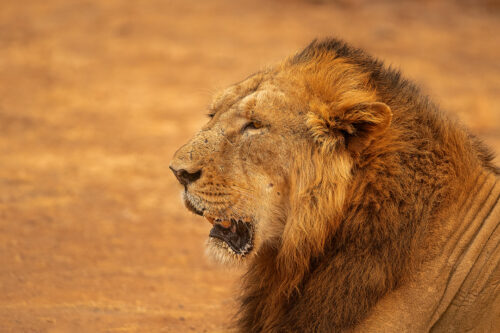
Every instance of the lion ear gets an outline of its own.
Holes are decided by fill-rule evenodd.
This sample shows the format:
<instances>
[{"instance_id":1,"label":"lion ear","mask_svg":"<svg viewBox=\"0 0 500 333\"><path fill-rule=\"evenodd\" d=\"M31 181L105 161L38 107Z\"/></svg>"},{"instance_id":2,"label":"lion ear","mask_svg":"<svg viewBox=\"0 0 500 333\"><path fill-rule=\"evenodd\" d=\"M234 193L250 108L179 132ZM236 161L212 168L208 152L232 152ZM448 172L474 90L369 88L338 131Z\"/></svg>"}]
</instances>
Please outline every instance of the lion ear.
<instances>
[{"instance_id":1,"label":"lion ear","mask_svg":"<svg viewBox=\"0 0 500 333\"><path fill-rule=\"evenodd\" d=\"M313 135L320 141L327 141L336 143L343 142L346 148L350 151L356 154L362 151L375 138L386 130L390 125L392 118L392 113L390 107L384 103L380 102L372 102L368 103L362 103L339 110L325 110L324 105L319 112L314 112L314 117L307 122L312 125ZM329 139L325 138L327 135Z\"/></svg>"},{"instance_id":2,"label":"lion ear","mask_svg":"<svg viewBox=\"0 0 500 333\"><path fill-rule=\"evenodd\" d=\"M379 102L375 102L371 103L364 103L356 105L356 106L345 111L341 117L337 120L337 126L344 138L347 149L355 153L359 153L364 148L377 136L383 133L390 125L392 118L392 112L387 104Z\"/></svg>"}]
</instances>

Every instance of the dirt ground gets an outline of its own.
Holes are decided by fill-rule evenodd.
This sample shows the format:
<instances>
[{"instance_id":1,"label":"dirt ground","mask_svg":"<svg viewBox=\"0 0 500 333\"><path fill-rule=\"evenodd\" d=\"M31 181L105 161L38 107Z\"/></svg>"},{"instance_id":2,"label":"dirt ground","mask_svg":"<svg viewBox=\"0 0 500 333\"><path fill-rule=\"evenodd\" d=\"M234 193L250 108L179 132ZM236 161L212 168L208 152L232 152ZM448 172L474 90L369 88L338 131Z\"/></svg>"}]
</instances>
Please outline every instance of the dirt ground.
<instances>
[{"instance_id":1,"label":"dirt ground","mask_svg":"<svg viewBox=\"0 0 500 333\"><path fill-rule=\"evenodd\" d=\"M8 1L0 1L0 332L225 332L235 311L240 272L214 265L204 257L204 245L210 225L183 208L180 198L181 189L167 167L174 151L206 121L205 108L213 91L239 80L264 65L274 62L306 45L314 37L337 35L402 69L406 76L418 82L443 108L456 114L500 154L500 8L495 1L468 2L418 1L206 1L67 1L59 0Z\"/></svg>"}]
</instances>

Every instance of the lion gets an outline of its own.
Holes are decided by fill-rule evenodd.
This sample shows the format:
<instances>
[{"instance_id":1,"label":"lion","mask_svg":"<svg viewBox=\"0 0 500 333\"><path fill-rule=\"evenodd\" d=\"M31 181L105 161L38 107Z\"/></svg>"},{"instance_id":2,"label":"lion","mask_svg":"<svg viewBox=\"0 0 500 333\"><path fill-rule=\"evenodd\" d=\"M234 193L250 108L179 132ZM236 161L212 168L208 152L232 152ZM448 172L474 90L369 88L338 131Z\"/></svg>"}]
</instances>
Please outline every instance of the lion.
<instances>
[{"instance_id":1,"label":"lion","mask_svg":"<svg viewBox=\"0 0 500 333\"><path fill-rule=\"evenodd\" d=\"M500 173L488 148L455 119L444 113L397 70L387 67L380 61L338 39L314 40L302 51L273 66L268 67L229 87L215 97L209 108L209 120L193 138L175 153L170 167L184 188L183 196L186 207L212 224L207 243L207 254L228 265L244 265L246 271L242 281L240 304L235 326L243 332L500 332Z\"/></svg>"}]
</instances>

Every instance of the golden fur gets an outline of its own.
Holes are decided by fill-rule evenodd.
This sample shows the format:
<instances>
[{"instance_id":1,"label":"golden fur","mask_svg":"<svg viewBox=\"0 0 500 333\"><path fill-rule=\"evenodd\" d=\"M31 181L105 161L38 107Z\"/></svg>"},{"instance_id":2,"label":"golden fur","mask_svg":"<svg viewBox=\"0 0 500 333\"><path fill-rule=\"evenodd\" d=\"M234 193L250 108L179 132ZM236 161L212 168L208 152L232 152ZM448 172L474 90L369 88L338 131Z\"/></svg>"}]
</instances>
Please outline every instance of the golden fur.
<instances>
[{"instance_id":1,"label":"golden fur","mask_svg":"<svg viewBox=\"0 0 500 333\"><path fill-rule=\"evenodd\" d=\"M209 238L208 253L224 262L248 264L248 270L244 278L238 327L243 332L334 332L352 329L362 321L382 298L407 283L416 272L439 251L449 207L459 199L478 171L498 175L498 170L491 162L492 156L482 144L455 121L443 114L409 82L401 78L399 72L384 67L382 63L338 40L333 39L312 43L303 51L280 64L257 73L227 89L216 97L210 108L211 119L194 138L177 152L172 163L173 172L193 175L186 187L185 201L188 208L212 220L238 219L251 224L253 229L252 250L240 256L220 240Z\"/></svg>"}]
</instances>

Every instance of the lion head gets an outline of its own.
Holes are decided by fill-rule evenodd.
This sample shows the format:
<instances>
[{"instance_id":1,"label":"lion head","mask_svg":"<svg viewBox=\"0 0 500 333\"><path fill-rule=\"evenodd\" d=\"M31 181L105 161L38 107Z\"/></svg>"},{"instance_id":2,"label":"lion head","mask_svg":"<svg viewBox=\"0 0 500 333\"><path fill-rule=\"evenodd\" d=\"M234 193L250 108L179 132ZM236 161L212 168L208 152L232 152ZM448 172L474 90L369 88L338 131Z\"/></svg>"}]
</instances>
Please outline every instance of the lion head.
<instances>
[{"instance_id":1,"label":"lion head","mask_svg":"<svg viewBox=\"0 0 500 333\"><path fill-rule=\"evenodd\" d=\"M336 218L344 207L345 193L351 178L351 172L360 153L390 125L392 114L390 108L378 99L377 93L369 83L371 77L342 56L332 60L327 50L310 46L305 51L286 60L282 63L257 73L219 93L209 107L209 120L193 138L176 152L170 167L184 188L183 196L186 207L193 212L206 218L213 226L209 233L208 253L223 262L244 262L259 252L263 246L279 247L297 259L305 253L312 254L322 249L327 236L336 228Z\"/></svg>"}]
</instances>

